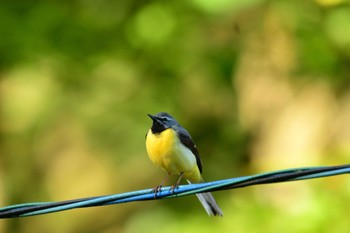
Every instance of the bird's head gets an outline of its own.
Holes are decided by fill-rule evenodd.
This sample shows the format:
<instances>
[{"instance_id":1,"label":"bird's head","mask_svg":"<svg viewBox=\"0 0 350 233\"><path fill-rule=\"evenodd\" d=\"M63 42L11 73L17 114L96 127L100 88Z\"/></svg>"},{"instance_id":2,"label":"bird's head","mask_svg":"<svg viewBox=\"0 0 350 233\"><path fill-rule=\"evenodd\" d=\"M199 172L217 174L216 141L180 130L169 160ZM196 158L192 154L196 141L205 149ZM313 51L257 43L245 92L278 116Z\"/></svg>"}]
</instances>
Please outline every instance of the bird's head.
<instances>
[{"instance_id":1,"label":"bird's head","mask_svg":"<svg viewBox=\"0 0 350 233\"><path fill-rule=\"evenodd\" d=\"M147 114L152 120L153 122L151 129L153 133L159 133L178 124L176 120L169 114L165 112L160 112L155 115Z\"/></svg>"}]
</instances>

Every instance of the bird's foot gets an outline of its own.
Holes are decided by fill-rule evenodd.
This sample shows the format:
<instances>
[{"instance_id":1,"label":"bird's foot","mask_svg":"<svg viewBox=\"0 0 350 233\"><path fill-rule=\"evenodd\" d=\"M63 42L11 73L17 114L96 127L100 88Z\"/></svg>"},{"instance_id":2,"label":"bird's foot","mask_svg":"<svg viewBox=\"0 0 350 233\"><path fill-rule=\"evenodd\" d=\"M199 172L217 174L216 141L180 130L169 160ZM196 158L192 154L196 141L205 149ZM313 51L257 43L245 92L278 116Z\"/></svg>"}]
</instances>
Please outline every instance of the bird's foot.
<instances>
[{"instance_id":1,"label":"bird's foot","mask_svg":"<svg viewBox=\"0 0 350 233\"><path fill-rule=\"evenodd\" d=\"M185 173L181 172L179 178L175 184L171 186L170 191L173 195L175 191L175 189L179 188L179 185L184 174Z\"/></svg>"},{"instance_id":2,"label":"bird's foot","mask_svg":"<svg viewBox=\"0 0 350 233\"><path fill-rule=\"evenodd\" d=\"M157 193L160 193L161 191L162 185L157 185L159 186L154 187L151 192L153 193L154 191L154 197L156 200L157 196Z\"/></svg>"},{"instance_id":3,"label":"bird's foot","mask_svg":"<svg viewBox=\"0 0 350 233\"><path fill-rule=\"evenodd\" d=\"M170 194L174 194L175 190L179 188L179 184L177 183L173 185L172 185L169 191L172 193Z\"/></svg>"}]
</instances>

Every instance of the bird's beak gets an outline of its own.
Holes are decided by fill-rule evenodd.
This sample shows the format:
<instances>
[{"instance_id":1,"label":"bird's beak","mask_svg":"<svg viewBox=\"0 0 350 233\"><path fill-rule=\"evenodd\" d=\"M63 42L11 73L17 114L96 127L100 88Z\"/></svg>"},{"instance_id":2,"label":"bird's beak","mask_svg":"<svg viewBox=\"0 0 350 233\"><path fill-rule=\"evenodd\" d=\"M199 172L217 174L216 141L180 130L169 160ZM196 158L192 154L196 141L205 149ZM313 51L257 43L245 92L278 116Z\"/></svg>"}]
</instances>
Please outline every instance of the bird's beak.
<instances>
[{"instance_id":1,"label":"bird's beak","mask_svg":"<svg viewBox=\"0 0 350 233\"><path fill-rule=\"evenodd\" d=\"M154 121L158 121L157 117L153 115L149 114L146 114Z\"/></svg>"}]
</instances>

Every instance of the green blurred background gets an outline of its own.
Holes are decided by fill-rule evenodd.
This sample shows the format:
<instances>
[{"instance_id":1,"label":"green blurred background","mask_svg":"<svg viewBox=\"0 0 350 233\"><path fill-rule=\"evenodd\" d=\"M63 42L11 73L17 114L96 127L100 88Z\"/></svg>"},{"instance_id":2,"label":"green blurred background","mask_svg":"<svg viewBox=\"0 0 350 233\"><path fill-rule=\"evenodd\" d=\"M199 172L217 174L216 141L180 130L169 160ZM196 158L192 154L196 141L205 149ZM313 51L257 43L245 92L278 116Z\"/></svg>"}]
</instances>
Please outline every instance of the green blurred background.
<instances>
[{"instance_id":1,"label":"green blurred background","mask_svg":"<svg viewBox=\"0 0 350 233\"><path fill-rule=\"evenodd\" d=\"M167 111L177 118L191 133L201 153L204 166L204 180L213 180L293 167L345 164L350 161L350 8L347 0L319 0L309 1L277 0L273 1L245 0L137 1L82 0L78 1L14 1L3 1L0 5L0 206L39 201L54 201L124 192L153 187L159 184L165 174L151 164L146 154L144 136L152 122L146 114ZM131 203L122 205L75 210L33 217L0 221L0 232L101 232L105 233L162 232L349 232L350 179L347 175L329 178L284 184L268 185L218 192L214 194L225 214L224 218L209 218L194 196L169 200Z\"/></svg>"}]
</instances>

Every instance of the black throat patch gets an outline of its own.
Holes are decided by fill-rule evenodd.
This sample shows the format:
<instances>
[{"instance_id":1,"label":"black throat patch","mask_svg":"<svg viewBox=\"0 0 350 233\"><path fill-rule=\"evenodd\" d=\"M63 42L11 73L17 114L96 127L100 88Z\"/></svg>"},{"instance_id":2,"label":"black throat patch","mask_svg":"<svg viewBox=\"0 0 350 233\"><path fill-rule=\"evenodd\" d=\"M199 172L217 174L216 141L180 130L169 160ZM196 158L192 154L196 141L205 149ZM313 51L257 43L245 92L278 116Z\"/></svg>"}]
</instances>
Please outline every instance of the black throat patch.
<instances>
[{"instance_id":1,"label":"black throat patch","mask_svg":"<svg viewBox=\"0 0 350 233\"><path fill-rule=\"evenodd\" d=\"M168 128L164 127L166 126L156 121L153 121L153 123L151 129L152 133L157 134L161 133L162 132Z\"/></svg>"}]
</instances>

